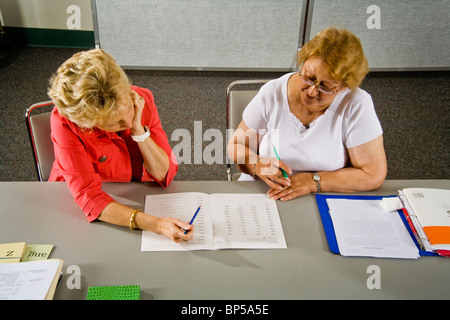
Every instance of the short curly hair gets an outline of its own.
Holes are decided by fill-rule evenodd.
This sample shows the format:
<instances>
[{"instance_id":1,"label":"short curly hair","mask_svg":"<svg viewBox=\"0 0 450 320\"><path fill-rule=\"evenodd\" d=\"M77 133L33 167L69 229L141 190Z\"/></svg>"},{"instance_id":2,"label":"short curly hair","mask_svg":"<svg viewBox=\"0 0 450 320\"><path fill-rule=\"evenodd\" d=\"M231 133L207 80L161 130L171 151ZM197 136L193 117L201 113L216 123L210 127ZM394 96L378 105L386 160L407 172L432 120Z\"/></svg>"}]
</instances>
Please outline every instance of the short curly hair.
<instances>
[{"instance_id":1,"label":"short curly hair","mask_svg":"<svg viewBox=\"0 0 450 320\"><path fill-rule=\"evenodd\" d=\"M59 113L82 128L89 129L101 124L109 118L118 109L118 105L131 94L130 86L131 82L125 73L116 62L113 57L101 49L93 49L88 51L79 52L75 54L61 65L58 69L56 74L51 77L48 94L57 108Z\"/></svg>"},{"instance_id":2,"label":"short curly hair","mask_svg":"<svg viewBox=\"0 0 450 320\"><path fill-rule=\"evenodd\" d=\"M298 65L300 66L311 57L320 57L328 68L331 77L337 81L342 81L344 85L351 89L355 89L359 87L365 77L370 71L367 59L365 55L360 41L353 33L346 29L326 28L318 33L315 37L303 46L298 53L297 60Z\"/></svg>"}]
</instances>

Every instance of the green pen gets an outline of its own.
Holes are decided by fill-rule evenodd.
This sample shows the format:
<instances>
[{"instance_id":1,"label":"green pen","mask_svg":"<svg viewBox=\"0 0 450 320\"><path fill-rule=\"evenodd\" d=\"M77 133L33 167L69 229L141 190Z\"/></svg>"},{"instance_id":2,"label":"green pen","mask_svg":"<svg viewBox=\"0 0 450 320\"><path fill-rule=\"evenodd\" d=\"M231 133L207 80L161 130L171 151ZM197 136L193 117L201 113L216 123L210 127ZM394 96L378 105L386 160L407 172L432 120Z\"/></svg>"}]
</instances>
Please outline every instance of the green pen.
<instances>
[{"instance_id":1,"label":"green pen","mask_svg":"<svg viewBox=\"0 0 450 320\"><path fill-rule=\"evenodd\" d=\"M280 158L276 149L274 145L273 144L273 149L278 160L280 160ZM281 168L280 169L285 179L286 178L287 180L288 176L287 173Z\"/></svg>"}]
</instances>

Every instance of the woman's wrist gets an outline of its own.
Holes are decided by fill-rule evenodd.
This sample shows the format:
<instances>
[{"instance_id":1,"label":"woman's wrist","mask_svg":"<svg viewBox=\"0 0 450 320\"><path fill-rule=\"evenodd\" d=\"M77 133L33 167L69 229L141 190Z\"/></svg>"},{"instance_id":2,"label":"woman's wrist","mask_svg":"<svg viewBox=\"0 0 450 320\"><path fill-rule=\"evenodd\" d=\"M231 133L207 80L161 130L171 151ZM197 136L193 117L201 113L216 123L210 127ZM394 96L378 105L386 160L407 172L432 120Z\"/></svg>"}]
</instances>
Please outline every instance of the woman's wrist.
<instances>
[{"instance_id":1,"label":"woman's wrist","mask_svg":"<svg viewBox=\"0 0 450 320\"><path fill-rule=\"evenodd\" d=\"M256 161L253 165L252 176L253 179L256 179L258 177L257 170L257 166L260 160L260 158L258 155Z\"/></svg>"},{"instance_id":2,"label":"woman's wrist","mask_svg":"<svg viewBox=\"0 0 450 320\"><path fill-rule=\"evenodd\" d=\"M140 210L138 210L133 220L133 225L134 229L137 229L150 231L156 233L160 233L160 231L158 227L159 218L146 213ZM130 216L130 220L131 222L131 218Z\"/></svg>"},{"instance_id":3,"label":"woman's wrist","mask_svg":"<svg viewBox=\"0 0 450 320\"><path fill-rule=\"evenodd\" d=\"M139 136L145 133L146 132L144 126L140 125L139 125L135 127L133 126L131 129L131 131L132 135L137 136Z\"/></svg>"},{"instance_id":4,"label":"woman's wrist","mask_svg":"<svg viewBox=\"0 0 450 320\"><path fill-rule=\"evenodd\" d=\"M141 211L140 209L136 209L131 213L129 223L129 227L132 231L133 230L138 228L137 224L135 220L136 219L136 215Z\"/></svg>"},{"instance_id":5,"label":"woman's wrist","mask_svg":"<svg viewBox=\"0 0 450 320\"><path fill-rule=\"evenodd\" d=\"M318 172L312 172L311 174L310 185L311 193L316 193L323 192L323 177L322 173Z\"/></svg>"}]
</instances>

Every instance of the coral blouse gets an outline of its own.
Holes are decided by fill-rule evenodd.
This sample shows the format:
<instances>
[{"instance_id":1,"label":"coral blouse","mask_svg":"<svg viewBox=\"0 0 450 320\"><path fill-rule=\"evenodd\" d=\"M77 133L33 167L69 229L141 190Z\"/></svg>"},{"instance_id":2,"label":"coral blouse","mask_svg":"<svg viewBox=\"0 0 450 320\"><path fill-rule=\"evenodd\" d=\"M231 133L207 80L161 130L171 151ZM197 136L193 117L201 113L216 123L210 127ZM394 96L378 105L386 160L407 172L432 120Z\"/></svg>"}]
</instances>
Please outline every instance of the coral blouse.
<instances>
[{"instance_id":1,"label":"coral blouse","mask_svg":"<svg viewBox=\"0 0 450 320\"><path fill-rule=\"evenodd\" d=\"M56 107L52 110L51 121L51 135L54 146L55 159L50 176L48 181L66 181L75 201L85 214L89 222L94 221L106 206L115 200L102 190L102 182L156 181L165 188L173 179L178 169L178 165L161 124L151 90L132 86L130 87L146 100L142 116L142 124L148 126L151 134L150 138L166 152L169 158L169 169L164 183L158 181L145 169L142 156L137 143L131 140L131 129L118 132L108 132L95 128L90 132L85 131L66 118L60 115Z\"/></svg>"}]
</instances>

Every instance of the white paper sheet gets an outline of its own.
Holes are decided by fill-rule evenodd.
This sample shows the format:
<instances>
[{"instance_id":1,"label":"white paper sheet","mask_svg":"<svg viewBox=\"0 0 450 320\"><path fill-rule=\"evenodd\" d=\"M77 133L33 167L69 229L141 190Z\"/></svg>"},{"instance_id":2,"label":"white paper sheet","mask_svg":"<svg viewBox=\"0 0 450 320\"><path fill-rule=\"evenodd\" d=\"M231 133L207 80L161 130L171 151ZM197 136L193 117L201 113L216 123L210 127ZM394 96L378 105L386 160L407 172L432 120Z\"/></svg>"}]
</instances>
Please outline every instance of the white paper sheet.
<instances>
[{"instance_id":1,"label":"white paper sheet","mask_svg":"<svg viewBox=\"0 0 450 320\"><path fill-rule=\"evenodd\" d=\"M417 259L419 256L419 251L410 236L397 211L385 211L381 204L381 200L361 200L339 199L326 199L328 204L335 231L337 241L341 255L346 256L364 256L386 258L394 258Z\"/></svg>"},{"instance_id":2,"label":"white paper sheet","mask_svg":"<svg viewBox=\"0 0 450 320\"><path fill-rule=\"evenodd\" d=\"M196 250L209 250L239 248L252 249L287 248L282 227L275 201L267 198L266 194L214 194L210 195L203 193L185 192L159 195L150 195L146 196L145 212L159 216L173 217L189 222L198 206L202 206L194 222L194 238L190 241L177 244L165 236L147 231L142 232L141 251L173 251Z\"/></svg>"},{"instance_id":3,"label":"white paper sheet","mask_svg":"<svg viewBox=\"0 0 450 320\"><path fill-rule=\"evenodd\" d=\"M450 190L423 188L405 188L403 191L416 216L417 216L421 223L422 227L433 227L437 226L450 227Z\"/></svg>"}]
</instances>

